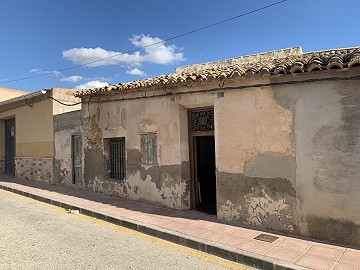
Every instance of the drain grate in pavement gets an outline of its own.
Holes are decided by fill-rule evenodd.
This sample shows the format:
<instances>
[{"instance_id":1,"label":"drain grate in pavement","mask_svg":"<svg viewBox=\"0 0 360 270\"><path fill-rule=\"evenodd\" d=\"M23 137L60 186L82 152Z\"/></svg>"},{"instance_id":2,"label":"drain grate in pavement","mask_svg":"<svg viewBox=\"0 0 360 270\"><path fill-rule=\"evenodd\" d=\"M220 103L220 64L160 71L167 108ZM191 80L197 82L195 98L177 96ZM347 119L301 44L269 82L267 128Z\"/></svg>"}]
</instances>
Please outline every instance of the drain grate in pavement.
<instances>
[{"instance_id":1,"label":"drain grate in pavement","mask_svg":"<svg viewBox=\"0 0 360 270\"><path fill-rule=\"evenodd\" d=\"M254 237L254 239L267 242L272 243L280 237L278 237L266 234L259 234L258 236Z\"/></svg>"}]
</instances>

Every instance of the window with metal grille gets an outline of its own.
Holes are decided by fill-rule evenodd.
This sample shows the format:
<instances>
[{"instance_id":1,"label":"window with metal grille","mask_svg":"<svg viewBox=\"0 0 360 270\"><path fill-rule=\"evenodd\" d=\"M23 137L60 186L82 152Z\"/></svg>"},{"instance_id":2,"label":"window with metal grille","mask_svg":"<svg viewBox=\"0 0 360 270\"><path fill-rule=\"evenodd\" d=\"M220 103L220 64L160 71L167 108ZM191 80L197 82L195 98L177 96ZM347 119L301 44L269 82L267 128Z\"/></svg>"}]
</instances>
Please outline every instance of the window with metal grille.
<instances>
[{"instance_id":1,"label":"window with metal grille","mask_svg":"<svg viewBox=\"0 0 360 270\"><path fill-rule=\"evenodd\" d=\"M156 164L157 162L157 134L155 133L145 133L140 135L141 137L141 153L142 155L141 162L145 164Z\"/></svg>"},{"instance_id":2,"label":"window with metal grille","mask_svg":"<svg viewBox=\"0 0 360 270\"><path fill-rule=\"evenodd\" d=\"M112 138L109 143L110 145L110 176L111 178L120 179L124 179L125 177L125 164L126 160L125 159L125 140L124 136L119 138Z\"/></svg>"}]
</instances>

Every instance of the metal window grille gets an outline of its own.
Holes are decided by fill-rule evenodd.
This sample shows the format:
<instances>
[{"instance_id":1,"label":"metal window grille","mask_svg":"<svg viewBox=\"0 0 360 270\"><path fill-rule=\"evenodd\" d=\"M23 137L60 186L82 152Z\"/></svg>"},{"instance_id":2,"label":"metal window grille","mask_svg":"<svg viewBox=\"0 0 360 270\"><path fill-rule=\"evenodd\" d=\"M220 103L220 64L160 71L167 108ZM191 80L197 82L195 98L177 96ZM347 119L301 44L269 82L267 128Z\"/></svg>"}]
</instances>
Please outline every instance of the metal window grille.
<instances>
[{"instance_id":1,"label":"metal window grille","mask_svg":"<svg viewBox=\"0 0 360 270\"><path fill-rule=\"evenodd\" d=\"M157 162L157 137L156 133L147 133L139 135L141 136L141 149L142 157L141 162L145 164L156 164Z\"/></svg>"},{"instance_id":2,"label":"metal window grille","mask_svg":"<svg viewBox=\"0 0 360 270\"><path fill-rule=\"evenodd\" d=\"M124 179L125 177L125 139L126 138L122 137L120 138L116 138L110 139L110 174L111 178L120 179Z\"/></svg>"},{"instance_id":3,"label":"metal window grille","mask_svg":"<svg viewBox=\"0 0 360 270\"><path fill-rule=\"evenodd\" d=\"M191 132L198 132L213 131L214 129L214 110L212 109L208 109L204 110L190 111L191 128Z\"/></svg>"}]
</instances>

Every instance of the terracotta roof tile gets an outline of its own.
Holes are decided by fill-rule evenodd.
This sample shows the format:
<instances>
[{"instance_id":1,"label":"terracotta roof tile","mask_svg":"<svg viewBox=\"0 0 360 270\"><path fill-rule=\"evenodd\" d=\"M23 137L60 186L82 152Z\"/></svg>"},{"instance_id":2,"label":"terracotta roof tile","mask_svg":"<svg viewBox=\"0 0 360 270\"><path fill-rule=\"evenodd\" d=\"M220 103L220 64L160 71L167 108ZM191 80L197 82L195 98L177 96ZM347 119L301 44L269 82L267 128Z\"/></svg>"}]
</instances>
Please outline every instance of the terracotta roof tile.
<instances>
[{"instance_id":1,"label":"terracotta roof tile","mask_svg":"<svg viewBox=\"0 0 360 270\"><path fill-rule=\"evenodd\" d=\"M256 75L260 76L299 73L325 70L350 68L360 64L360 46L354 48L340 49L323 51L306 53L299 53L280 58L268 58L263 57L263 60L252 62L236 63L229 66L223 66L206 69L207 63L187 67L179 70L183 72L164 75L125 83L121 83L100 88L91 89L77 92L76 97L82 97L115 92L142 89L153 87L179 86L200 81L207 81L213 79L220 81L227 78L233 78L237 76L243 76ZM233 63L231 59L226 61Z\"/></svg>"}]
</instances>

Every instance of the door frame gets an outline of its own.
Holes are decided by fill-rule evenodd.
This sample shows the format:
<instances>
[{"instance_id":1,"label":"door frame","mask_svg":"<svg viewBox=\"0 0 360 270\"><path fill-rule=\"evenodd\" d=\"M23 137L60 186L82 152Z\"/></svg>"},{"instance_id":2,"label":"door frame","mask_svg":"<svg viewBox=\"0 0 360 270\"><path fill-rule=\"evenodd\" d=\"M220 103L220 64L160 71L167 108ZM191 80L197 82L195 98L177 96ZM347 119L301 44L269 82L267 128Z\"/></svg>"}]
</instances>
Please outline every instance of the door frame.
<instances>
[{"instance_id":1,"label":"door frame","mask_svg":"<svg viewBox=\"0 0 360 270\"><path fill-rule=\"evenodd\" d=\"M12 122L13 122L14 133L13 137L11 134L11 139L13 140L12 145L13 143L13 151L12 151L14 155L13 159L10 163L11 167L11 174L9 175L15 175L16 167L15 169L16 145L16 119L17 118L14 117L10 118L4 119L4 144L4 155L5 159L4 170L5 174L8 174L7 171L9 164L6 153L7 153L8 143L8 136L6 135L7 129L7 123L11 121Z\"/></svg>"},{"instance_id":2,"label":"door frame","mask_svg":"<svg viewBox=\"0 0 360 270\"><path fill-rule=\"evenodd\" d=\"M71 135L71 168L72 172L71 179L71 184L76 185L82 184L83 180L82 178L83 162L83 151L82 147L83 143L82 138L82 134L80 133L74 133L72 134ZM79 137L79 141L80 145L79 144L80 162L80 180L79 178L77 183L76 181L75 162L75 142L74 137Z\"/></svg>"},{"instance_id":3,"label":"door frame","mask_svg":"<svg viewBox=\"0 0 360 270\"><path fill-rule=\"evenodd\" d=\"M196 137L207 136L214 136L215 141L215 137L214 130L210 131L196 132L191 132L191 112L210 109L214 110L214 106L208 106L206 107L200 107L196 108L188 109L188 120L189 150L190 172L190 205L191 209L198 209L200 201L199 195L199 191L197 169L197 156L196 141ZM214 128L215 130L215 125Z\"/></svg>"}]
</instances>

